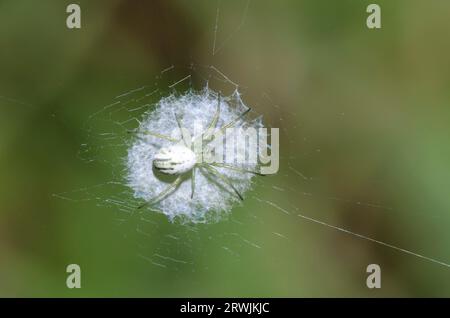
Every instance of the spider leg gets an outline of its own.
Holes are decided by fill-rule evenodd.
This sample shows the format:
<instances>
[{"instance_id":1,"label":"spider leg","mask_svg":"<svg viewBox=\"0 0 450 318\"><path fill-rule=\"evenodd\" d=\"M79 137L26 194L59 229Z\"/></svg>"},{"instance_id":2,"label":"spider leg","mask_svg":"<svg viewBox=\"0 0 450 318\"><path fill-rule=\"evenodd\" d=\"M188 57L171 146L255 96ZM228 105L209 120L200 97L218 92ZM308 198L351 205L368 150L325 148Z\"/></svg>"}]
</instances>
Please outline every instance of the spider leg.
<instances>
[{"instance_id":1,"label":"spider leg","mask_svg":"<svg viewBox=\"0 0 450 318\"><path fill-rule=\"evenodd\" d=\"M205 140L209 140L213 135L213 130L216 126L219 118L220 112L220 110L221 96L219 91L218 95L218 99L217 108L213 118L212 119L204 133L202 137L204 141Z\"/></svg>"},{"instance_id":2,"label":"spider leg","mask_svg":"<svg viewBox=\"0 0 450 318\"><path fill-rule=\"evenodd\" d=\"M138 134L141 134L153 136L158 138L161 139L167 140L173 142L177 142L180 140L171 137L169 136L164 135L157 133L149 131L140 131L142 132L138 132ZM128 133L134 133L134 131L128 131Z\"/></svg>"},{"instance_id":3,"label":"spider leg","mask_svg":"<svg viewBox=\"0 0 450 318\"><path fill-rule=\"evenodd\" d=\"M182 175L180 175L160 193L155 197L150 200L151 201L146 202L138 207L138 209L140 209L146 206L155 204L163 199L178 187L182 180Z\"/></svg>"},{"instance_id":4,"label":"spider leg","mask_svg":"<svg viewBox=\"0 0 450 318\"><path fill-rule=\"evenodd\" d=\"M195 168L196 170L195 165L192 169L191 176L191 199L193 198L195 189L195 172L196 174Z\"/></svg>"},{"instance_id":5,"label":"spider leg","mask_svg":"<svg viewBox=\"0 0 450 318\"><path fill-rule=\"evenodd\" d=\"M184 133L185 131L186 130L182 128L182 121L179 115L175 114L175 118L182 137L182 139L186 147L189 147L189 144L187 138Z\"/></svg>"},{"instance_id":6,"label":"spider leg","mask_svg":"<svg viewBox=\"0 0 450 318\"><path fill-rule=\"evenodd\" d=\"M233 170L239 172L245 173L249 173L261 176L266 176L266 174L262 174L261 172L254 171L237 167L231 165L219 163L211 163L211 165L218 167L227 168L225 169Z\"/></svg>"},{"instance_id":7,"label":"spider leg","mask_svg":"<svg viewBox=\"0 0 450 318\"><path fill-rule=\"evenodd\" d=\"M243 201L244 200L242 196L239 192L233 185L229 178L222 174L214 168L211 166L207 164L201 166L203 167L209 171L211 173L216 176L230 186L239 198L239 199Z\"/></svg>"},{"instance_id":8,"label":"spider leg","mask_svg":"<svg viewBox=\"0 0 450 318\"><path fill-rule=\"evenodd\" d=\"M223 135L225 133L226 129L231 128L242 118L248 113L251 111L251 108L248 108L247 110L242 113L236 118L228 123L222 126L217 132Z\"/></svg>"}]
</instances>

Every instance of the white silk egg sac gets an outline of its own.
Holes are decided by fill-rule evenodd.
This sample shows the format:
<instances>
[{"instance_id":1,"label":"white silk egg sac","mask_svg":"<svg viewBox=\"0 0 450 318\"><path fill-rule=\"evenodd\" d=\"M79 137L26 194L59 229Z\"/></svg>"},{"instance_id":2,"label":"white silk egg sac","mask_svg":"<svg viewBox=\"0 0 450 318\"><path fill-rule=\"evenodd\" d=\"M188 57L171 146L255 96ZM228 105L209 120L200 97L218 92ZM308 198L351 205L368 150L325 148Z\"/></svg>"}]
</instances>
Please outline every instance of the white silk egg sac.
<instances>
[{"instance_id":1,"label":"white silk egg sac","mask_svg":"<svg viewBox=\"0 0 450 318\"><path fill-rule=\"evenodd\" d=\"M189 91L181 95L171 95L163 98L149 111L144 114L137 130L136 137L130 145L126 160L127 178L127 184L132 190L135 198L148 202L166 190L175 179L180 176L178 184L161 200L144 208L148 210L162 212L172 221L177 217L184 222L212 222L217 221L230 212L233 206L241 201L230 186L234 187L237 193L244 194L252 188L254 182L255 174L219 167L214 167L225 179L212 174L206 169L196 168L197 156L190 148L175 141L183 138L175 115L181 115L181 125L192 134L192 139L201 137L202 132L195 128L201 127L204 131L211 122L212 118L218 113L217 122L215 126L219 128L233 121L236 128L244 128L253 127L257 129L263 127L261 117L251 119L247 116L242 116L243 112L250 110L242 101L238 92L228 96L223 96L220 101L220 112L217 112L218 106L218 93L206 88L199 92ZM256 171L260 168L257 162L236 163L236 156L246 156L248 151L244 144L236 145L236 151L232 154L226 154L224 162L229 163L237 168ZM237 136L224 133L223 137L225 143ZM195 190L193 187L191 170L196 169L195 177ZM157 136L170 136L172 139L164 139ZM155 132L153 134L138 133L147 131ZM224 182L226 178L230 183Z\"/></svg>"}]
</instances>

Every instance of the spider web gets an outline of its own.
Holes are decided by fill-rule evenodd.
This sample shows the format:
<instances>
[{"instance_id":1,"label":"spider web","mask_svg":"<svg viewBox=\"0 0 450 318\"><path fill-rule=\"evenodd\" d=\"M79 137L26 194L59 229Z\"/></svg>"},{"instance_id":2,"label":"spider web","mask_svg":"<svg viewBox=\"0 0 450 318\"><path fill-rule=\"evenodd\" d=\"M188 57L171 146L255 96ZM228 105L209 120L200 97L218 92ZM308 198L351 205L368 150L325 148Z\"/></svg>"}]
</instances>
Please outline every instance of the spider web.
<instances>
[{"instance_id":1,"label":"spider web","mask_svg":"<svg viewBox=\"0 0 450 318\"><path fill-rule=\"evenodd\" d=\"M111 173L109 180L73 191L55 194L59 198L76 202L93 202L97 205L110 208L114 214L118 226L128 238L136 241L136 255L154 266L176 271L193 270L207 270L205 263L197 260L207 259L208 246L221 251L224 258L233 262L239 262L242 256L253 253L265 253L265 246L278 244L282 247L288 244L296 244L284 227L285 223L299 224L306 223L315 231L320 228L346 235L353 240L360 240L378 245L403 254L448 268L450 265L446 262L398 245L340 225L336 218L320 211L335 202L361 211L369 209L381 213L395 213L395 209L380 202L368 202L346 198L316 190L319 179L298 165L302 157L317 158L324 156L321 148L307 134L302 140L291 137L302 135L302 127L291 122L302 122L298 114L285 109L272 98L269 90L255 93L216 65L192 64L188 66L170 65L157 74L152 82L119 94L109 103L90 116L83 128L88 140L81 146L79 157L94 169L99 165L106 166ZM244 99L249 95L256 96L248 105L263 116L266 127L280 127L280 172L276 175L259 179L254 189L248 194L244 203L232 210L228 217L217 223L207 224L185 224L169 222L163 214L147 212L137 212L136 207L143 202L133 199L133 193L124 183L126 151L130 143L130 136L127 132L139 126L141 115L163 97L173 93L179 94L191 89L200 90L206 86L229 95L238 88ZM247 0L242 11L242 18L235 28L224 35L220 32L221 12L222 3L218 3L214 21L212 56L220 54L244 26L252 4ZM258 233L248 229L269 223L273 224L270 232ZM298 205L299 196L304 203L303 207ZM295 182L291 181L292 175L296 175Z\"/></svg>"},{"instance_id":2,"label":"spider web","mask_svg":"<svg viewBox=\"0 0 450 318\"><path fill-rule=\"evenodd\" d=\"M143 202L133 198L133 192L126 184L125 160L128 149L132 142L132 137L129 132L139 127L141 116L155 105L161 98L170 94L181 94L189 90L201 91L206 86L221 92L225 95L230 95L236 92L238 85L233 82L214 66L191 65L187 67L179 67L171 66L161 71L155 78L155 83L142 86L117 95L112 102L102 107L88 118L83 128L87 137L87 142L82 144L79 153L79 158L94 168L101 166L106 167L111 173L110 179L105 182L62 193L54 194L55 197L76 202L94 202L97 206L108 207L115 213L118 226L125 229L126 236L130 236L128 230L132 229L132 239L137 241L138 256L156 266L174 268L196 265L194 261L203 250L202 245L214 243L226 253L234 257L239 256L241 247L261 249L259 245L250 238L245 237L244 232L240 228L250 220L254 221L259 218L249 210L245 210L245 214L236 215L231 213L223 220L229 224L225 233L215 229L221 224L191 224L183 222L171 222L157 211L142 210L136 209ZM156 237L161 240L149 248L148 243L149 237L154 241ZM257 196L250 194L248 200L258 200ZM263 180L257 180L255 188L259 187ZM251 116L255 118L260 115L255 111ZM185 73L180 78L179 73Z\"/></svg>"}]
</instances>

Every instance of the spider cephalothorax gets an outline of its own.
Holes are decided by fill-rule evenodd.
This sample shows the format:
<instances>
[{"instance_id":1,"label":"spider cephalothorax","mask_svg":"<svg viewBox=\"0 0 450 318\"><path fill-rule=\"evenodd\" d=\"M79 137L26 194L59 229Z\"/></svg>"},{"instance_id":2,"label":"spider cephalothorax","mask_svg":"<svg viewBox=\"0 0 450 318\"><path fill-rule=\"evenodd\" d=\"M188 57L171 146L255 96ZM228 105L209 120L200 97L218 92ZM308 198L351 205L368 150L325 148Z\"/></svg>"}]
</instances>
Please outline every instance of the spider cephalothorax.
<instances>
[{"instance_id":1,"label":"spider cephalothorax","mask_svg":"<svg viewBox=\"0 0 450 318\"><path fill-rule=\"evenodd\" d=\"M179 98L172 97L161 102L161 109L156 109L157 115L150 113L148 121L144 122L138 132L139 139L130 150L128 164L130 172L129 178L130 184L136 191L137 196L144 198L146 202L139 207L158 205L168 217L183 214L193 218L209 210L217 210L228 209L229 204L234 200L230 193L234 193L234 198L243 200L242 192L247 190L250 186L251 175L261 175L258 164L233 164L234 161L212 162L206 162L202 159L211 155L211 149L208 145L218 138L226 139L225 132L232 128L255 125L261 127L259 120L245 120L250 109L242 104L235 108L230 107L230 99L224 101L220 94L211 94L211 91L206 91L203 95L190 93ZM192 140L186 140L183 130L192 130L192 123L197 120L202 124L203 132L193 136ZM167 183L161 181L147 168L148 164L163 174L173 176L172 180ZM178 131L176 138L170 134L170 122L174 122ZM199 150L194 147L199 143L204 146ZM185 186L187 180L191 180L189 189ZM162 107L172 108L163 112ZM151 161L144 159L150 155ZM211 97L215 95L215 101Z\"/></svg>"}]
</instances>

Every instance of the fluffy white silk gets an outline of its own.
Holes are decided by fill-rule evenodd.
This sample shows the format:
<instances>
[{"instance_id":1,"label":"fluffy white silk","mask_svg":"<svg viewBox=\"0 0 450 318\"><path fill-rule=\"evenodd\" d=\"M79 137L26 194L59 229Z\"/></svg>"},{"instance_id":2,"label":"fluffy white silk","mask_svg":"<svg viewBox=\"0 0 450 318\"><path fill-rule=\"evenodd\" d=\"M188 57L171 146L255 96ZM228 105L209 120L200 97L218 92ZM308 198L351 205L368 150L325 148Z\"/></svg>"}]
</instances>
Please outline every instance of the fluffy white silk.
<instances>
[{"instance_id":1,"label":"fluffy white silk","mask_svg":"<svg viewBox=\"0 0 450 318\"><path fill-rule=\"evenodd\" d=\"M175 114L180 116L183 128L187 128L193 137L198 137L203 130L207 128L216 111L218 100L217 93L205 87L201 92L189 91L182 95L172 95L163 98L156 104L154 108L143 116L136 138L128 150L127 165L127 182L134 192L134 197L148 202L164 190L177 176L161 176L154 168L152 163L155 155L161 148L176 144L174 142L143 133L147 131L180 139L181 134L176 121ZM146 208L152 210L157 210L163 213L171 220L177 217L189 222L206 222L218 220L222 216L230 211L233 205L240 201L229 185L203 168L198 168L196 172L194 195L191 199L191 175L190 170L183 175L183 181L177 189L160 201ZM234 120L248 108L243 103L238 92L236 91L230 96L221 97L220 117L216 125L217 129ZM242 195L252 187L253 174L240 172L224 168L215 167L219 172L229 178ZM245 143L236 147L235 154L226 154L225 161L237 167L255 171L258 169L258 162L236 163L236 156L249 154ZM251 127L258 128L262 127L262 118L250 119L246 116L236 123L235 127L247 128ZM240 137L236 135L224 135L223 140L226 144L230 138Z\"/></svg>"}]
</instances>

